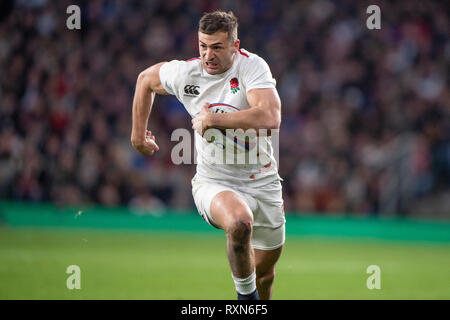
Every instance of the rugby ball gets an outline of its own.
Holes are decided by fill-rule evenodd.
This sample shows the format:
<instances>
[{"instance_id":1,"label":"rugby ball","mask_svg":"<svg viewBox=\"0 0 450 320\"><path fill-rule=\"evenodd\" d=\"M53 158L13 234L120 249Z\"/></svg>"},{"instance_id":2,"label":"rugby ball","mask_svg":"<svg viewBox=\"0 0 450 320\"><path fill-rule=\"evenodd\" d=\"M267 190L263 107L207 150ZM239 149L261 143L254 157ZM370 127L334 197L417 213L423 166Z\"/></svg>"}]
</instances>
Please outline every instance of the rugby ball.
<instances>
[{"instance_id":1,"label":"rugby ball","mask_svg":"<svg viewBox=\"0 0 450 320\"><path fill-rule=\"evenodd\" d=\"M257 144L257 138L254 131L250 131L244 132L243 130L229 129L226 130L213 128L213 130L209 133L212 137L211 142L215 143L218 147L223 149L229 152L238 153L247 152L253 149ZM209 106L209 112L216 113L228 113L240 111L238 107L223 103L211 103Z\"/></svg>"}]
</instances>

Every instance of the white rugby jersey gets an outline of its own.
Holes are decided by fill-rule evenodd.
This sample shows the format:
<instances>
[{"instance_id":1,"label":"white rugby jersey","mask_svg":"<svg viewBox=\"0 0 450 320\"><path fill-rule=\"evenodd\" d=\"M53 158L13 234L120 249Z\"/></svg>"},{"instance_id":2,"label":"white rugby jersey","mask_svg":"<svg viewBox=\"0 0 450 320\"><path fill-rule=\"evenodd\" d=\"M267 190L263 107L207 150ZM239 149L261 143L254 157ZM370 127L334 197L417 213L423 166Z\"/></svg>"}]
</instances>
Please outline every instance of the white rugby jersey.
<instances>
[{"instance_id":1,"label":"white rugby jersey","mask_svg":"<svg viewBox=\"0 0 450 320\"><path fill-rule=\"evenodd\" d=\"M204 103L230 105L242 110L251 108L247 101L246 94L249 90L259 88L275 88L276 82L272 75L268 64L260 57L241 48L236 54L231 68L222 74L212 75L204 71L200 57L185 61L173 60L162 65L159 74L162 85L169 94L175 95L192 117L196 116L200 111ZM217 163L211 155L211 145L195 131L195 145L197 153L197 175L205 178L218 179L230 182L239 183L265 181L279 178L276 161L273 155L273 149L270 137L258 138L265 139L265 143L259 144L267 147L258 150L258 155L262 160L255 164L237 164Z\"/></svg>"}]
</instances>

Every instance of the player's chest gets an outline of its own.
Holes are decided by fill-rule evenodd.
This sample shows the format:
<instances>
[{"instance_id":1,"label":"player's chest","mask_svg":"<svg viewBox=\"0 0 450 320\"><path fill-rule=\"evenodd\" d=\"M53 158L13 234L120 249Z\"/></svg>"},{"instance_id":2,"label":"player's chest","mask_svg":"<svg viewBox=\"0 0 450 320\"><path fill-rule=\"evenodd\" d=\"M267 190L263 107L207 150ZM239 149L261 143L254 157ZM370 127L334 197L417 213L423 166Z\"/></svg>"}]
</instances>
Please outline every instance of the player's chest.
<instances>
[{"instance_id":1,"label":"player's chest","mask_svg":"<svg viewBox=\"0 0 450 320\"><path fill-rule=\"evenodd\" d=\"M246 96L245 89L239 76L237 75L231 74L223 79L217 80L194 78L189 79L183 88L183 103L191 114L195 114L200 111L202 105L207 102L211 104L218 103L222 103L232 105L237 107L241 110L248 109L249 107Z\"/></svg>"}]
</instances>

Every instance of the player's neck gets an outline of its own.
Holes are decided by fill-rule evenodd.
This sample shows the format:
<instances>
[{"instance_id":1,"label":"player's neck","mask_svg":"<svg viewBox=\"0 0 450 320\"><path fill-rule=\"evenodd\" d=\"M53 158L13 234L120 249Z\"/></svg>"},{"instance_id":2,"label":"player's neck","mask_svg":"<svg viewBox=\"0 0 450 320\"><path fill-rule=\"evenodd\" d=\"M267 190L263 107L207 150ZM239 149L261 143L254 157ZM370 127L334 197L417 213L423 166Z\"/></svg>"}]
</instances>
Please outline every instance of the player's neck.
<instances>
[{"instance_id":1,"label":"player's neck","mask_svg":"<svg viewBox=\"0 0 450 320\"><path fill-rule=\"evenodd\" d=\"M233 53L233 56L229 65L228 68L226 68L222 74L223 74L230 70L232 67L236 58L236 53Z\"/></svg>"}]
</instances>

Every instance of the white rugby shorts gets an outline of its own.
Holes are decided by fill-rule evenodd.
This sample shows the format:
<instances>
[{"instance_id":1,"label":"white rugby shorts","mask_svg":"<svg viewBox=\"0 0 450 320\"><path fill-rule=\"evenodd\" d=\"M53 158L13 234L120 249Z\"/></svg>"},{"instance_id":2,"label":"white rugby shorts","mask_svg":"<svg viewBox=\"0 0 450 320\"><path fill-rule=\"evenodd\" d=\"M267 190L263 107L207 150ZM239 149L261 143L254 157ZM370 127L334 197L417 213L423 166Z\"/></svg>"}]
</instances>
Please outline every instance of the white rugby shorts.
<instances>
[{"instance_id":1,"label":"white rugby shorts","mask_svg":"<svg viewBox=\"0 0 450 320\"><path fill-rule=\"evenodd\" d=\"M192 190L194 201L199 213L206 222L217 228L217 226L211 216L210 209L211 203L214 197L219 193L223 191L231 191L235 193L243 199L252 211L254 221L253 225L252 242L253 248L263 250L272 250L281 247L285 241L285 221L284 208L282 196L282 189L280 180L277 178L268 184L261 187L253 188L249 185L240 185L230 184L219 180L200 177L196 175L192 180Z\"/></svg>"}]
</instances>

